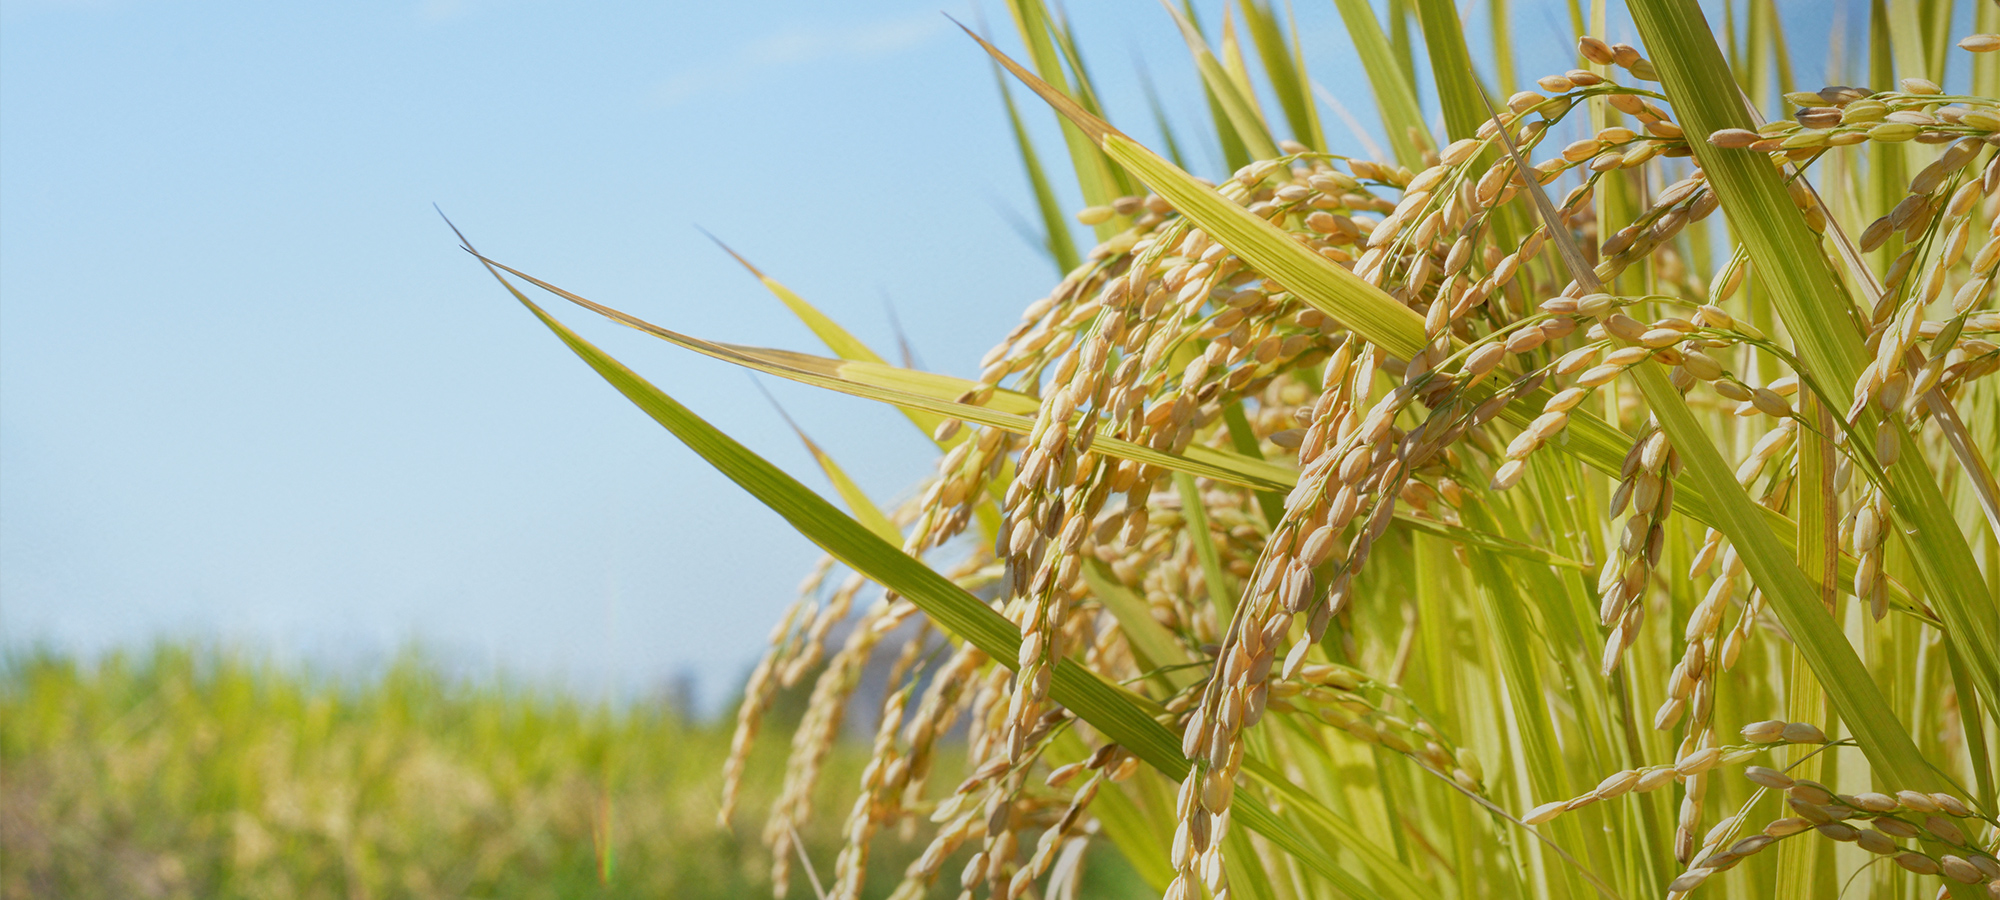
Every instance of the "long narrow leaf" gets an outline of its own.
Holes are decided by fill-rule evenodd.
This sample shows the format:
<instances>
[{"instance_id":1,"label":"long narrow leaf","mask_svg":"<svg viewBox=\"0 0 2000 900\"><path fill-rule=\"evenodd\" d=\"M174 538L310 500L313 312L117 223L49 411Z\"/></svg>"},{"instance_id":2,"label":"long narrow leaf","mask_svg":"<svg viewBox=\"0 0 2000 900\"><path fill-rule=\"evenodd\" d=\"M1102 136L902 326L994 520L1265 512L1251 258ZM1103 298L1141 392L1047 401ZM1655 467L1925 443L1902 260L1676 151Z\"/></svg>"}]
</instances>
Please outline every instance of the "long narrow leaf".
<instances>
[{"instance_id":1,"label":"long narrow leaf","mask_svg":"<svg viewBox=\"0 0 2000 900\"><path fill-rule=\"evenodd\" d=\"M837 356L845 360L888 367L888 363L858 338L792 290L764 273L745 258L713 235L709 238L752 274L798 318ZM903 409L904 414L918 430L928 437L936 433L943 420L940 416L920 410ZM942 442L947 448L951 442Z\"/></svg>"},{"instance_id":2,"label":"long narrow leaf","mask_svg":"<svg viewBox=\"0 0 2000 900\"><path fill-rule=\"evenodd\" d=\"M601 315L699 353L779 377L909 408L1023 434L1032 432L1035 401L1018 394L996 392L994 405L982 406L945 398L974 390L975 384L932 374L863 363L841 363L804 354L715 343L674 332L574 294L515 269L481 257L483 261ZM1093 450L1114 456L1262 490L1286 490L1295 477L1290 471L1263 461L1249 460L1205 446L1192 446L1183 454L1170 454L1104 434L1093 442ZM941 384L956 390L941 396L935 389Z\"/></svg>"},{"instance_id":3,"label":"long narrow leaf","mask_svg":"<svg viewBox=\"0 0 2000 900\"><path fill-rule=\"evenodd\" d=\"M977 423L1019 434L1032 433L1038 400L1017 392L997 389L983 406L957 400L979 388L977 383L948 376L868 362L837 361L795 352L712 342L675 332L595 302L503 264L481 257L482 261L614 321L698 353L778 377L882 402L916 413ZM1094 451L1188 475L1209 478L1263 492L1283 493L1296 484L1296 471L1252 455L1233 453L1198 444L1174 454L1101 433L1092 443ZM1583 564L1532 545L1397 510L1396 521L1406 527L1462 543L1547 564L1580 568Z\"/></svg>"},{"instance_id":4,"label":"long narrow leaf","mask_svg":"<svg viewBox=\"0 0 2000 900\"><path fill-rule=\"evenodd\" d=\"M902 535L893 523L853 480L838 463L815 442L804 431L763 387L760 381L758 386L814 458L856 520L885 541L897 544L902 543Z\"/></svg>"},{"instance_id":5,"label":"long narrow leaf","mask_svg":"<svg viewBox=\"0 0 2000 900\"><path fill-rule=\"evenodd\" d=\"M1325 149L1309 91L1309 80L1303 58L1285 38L1286 28L1267 0L1241 0L1243 18L1266 74L1283 110L1294 140L1314 149Z\"/></svg>"},{"instance_id":6,"label":"long narrow leaf","mask_svg":"<svg viewBox=\"0 0 2000 900\"><path fill-rule=\"evenodd\" d=\"M1713 501L1714 527L1727 537L1841 714L1864 753L1889 783L1925 790L1939 790L1943 781L1927 764L1861 661L1823 607L1818 593L1793 560L1793 548L1785 547L1749 496L1737 485L1732 470L1656 360L1647 359L1631 370L1651 411L1686 467L1681 482L1700 486ZM1603 289L1592 269L1585 265L1574 238L1561 226L1551 202L1537 186L1523 192L1550 231L1577 283L1592 293ZM1516 165L1523 162L1510 139L1503 137Z\"/></svg>"},{"instance_id":7,"label":"long narrow leaf","mask_svg":"<svg viewBox=\"0 0 2000 900\"><path fill-rule=\"evenodd\" d=\"M714 235L710 234L709 238L720 248L742 266L775 296L837 356L843 359L887 364L886 360L876 353L862 341L789 288L769 276Z\"/></svg>"},{"instance_id":8,"label":"long narrow leaf","mask_svg":"<svg viewBox=\"0 0 2000 900\"><path fill-rule=\"evenodd\" d=\"M1390 42L1367 0L1334 0L1361 64L1368 77L1378 111L1398 164L1414 168L1422 163L1420 148L1414 136L1427 131L1414 86L1397 60Z\"/></svg>"},{"instance_id":9,"label":"long narrow leaf","mask_svg":"<svg viewBox=\"0 0 2000 900\"><path fill-rule=\"evenodd\" d=\"M1174 19L1196 63L1198 73L1210 94L1219 104L1238 137L1255 160L1276 157L1278 152L1266 126L1250 98L1246 97L1214 54L1192 22L1167 0L1162 0L1163 5ZM1096 136L1083 123L1077 123L1080 131L1095 140ZM1076 118L1065 116L1074 124Z\"/></svg>"},{"instance_id":10,"label":"long narrow leaf","mask_svg":"<svg viewBox=\"0 0 2000 900\"><path fill-rule=\"evenodd\" d=\"M1064 71L1062 56L1053 36L1054 26L1048 11L1039 0L1008 0L1008 8L1040 76L1068 96L1069 80ZM1070 123L1059 120L1074 172L1086 203L1093 206L1107 206L1120 195L1119 183L1110 163L1083 133ZM1095 226L1097 240L1106 240L1126 226L1122 216L1114 218Z\"/></svg>"},{"instance_id":11,"label":"long narrow leaf","mask_svg":"<svg viewBox=\"0 0 2000 900\"><path fill-rule=\"evenodd\" d=\"M1012 98L1011 91L997 65L994 74L1018 153L1022 161L1043 227L1044 246L1056 268L1059 277L1075 269L1081 262L1066 219Z\"/></svg>"},{"instance_id":12,"label":"long narrow leaf","mask_svg":"<svg viewBox=\"0 0 2000 900\"><path fill-rule=\"evenodd\" d=\"M1716 147L1703 139L1689 141L1733 228L1744 244L1805 364L1802 376L1844 390L1855 383L1868 359L1847 299L1795 205L1789 201L1780 176L1760 153ZM1898 526L1919 538L1905 542L1932 603L1967 661L1980 668L1974 682L1989 710L2000 709L2000 613L1981 589L1982 579L1975 560L1915 443L1899 428L1902 461L1889 469L1890 508ZM1701 10L1693 0L1634 0L1631 10L1669 93L1691 136L1750 125ZM1856 425L1859 433L1874 435L1880 412L1871 406Z\"/></svg>"},{"instance_id":13,"label":"long narrow leaf","mask_svg":"<svg viewBox=\"0 0 2000 900\"><path fill-rule=\"evenodd\" d=\"M1177 473L1173 479L1182 503L1182 512L1187 524L1186 534L1192 544L1201 567L1205 589L1217 611L1218 620L1226 621L1234 616L1235 606L1234 594L1226 583L1218 551L1212 537L1205 505L1194 479L1183 473Z\"/></svg>"},{"instance_id":14,"label":"long narrow leaf","mask_svg":"<svg viewBox=\"0 0 2000 900\"><path fill-rule=\"evenodd\" d=\"M1418 15L1445 119L1448 138L1454 140L1472 137L1485 118L1482 111L1481 92L1455 4L1449 0L1416 0Z\"/></svg>"},{"instance_id":15,"label":"long narrow leaf","mask_svg":"<svg viewBox=\"0 0 2000 900\"><path fill-rule=\"evenodd\" d=\"M1425 346L1421 317L1360 277L1301 246L1269 222L1255 216L1039 82L1033 75L968 29L967 33L1012 73L1097 140L1118 161L1236 255L1305 302L1343 322L1356 333L1397 356L1409 358ZM1551 445L1608 474L1619 473L1630 444L1629 436L1597 417L1576 409L1562 438ZM1504 418L1523 428L1537 416L1554 391L1545 385L1520 397L1501 411ZM1676 509L1705 524L1718 525L1704 486L1690 483L1676 493ZM1797 527L1779 511L1758 507L1789 555ZM1843 577L1851 577L1855 567L1852 558L1842 558Z\"/></svg>"},{"instance_id":16,"label":"long narrow leaf","mask_svg":"<svg viewBox=\"0 0 2000 900\"><path fill-rule=\"evenodd\" d=\"M986 604L862 526L797 481L692 413L678 402L576 334L516 290L513 295L592 369L709 463L838 560L915 604L941 627L1010 667L1015 664L1022 639L1017 627ZM1177 739L1153 718L1140 699L1065 658L1055 667L1049 695L1145 762L1178 782L1190 766L1180 753ZM1329 855L1326 848L1304 837L1254 797L1238 797L1235 818L1352 893L1366 893L1368 889ZM1422 900L1432 895L1412 872L1378 851L1364 855L1392 895L1405 900ZM1348 831L1359 851L1373 845L1357 830Z\"/></svg>"}]
</instances>

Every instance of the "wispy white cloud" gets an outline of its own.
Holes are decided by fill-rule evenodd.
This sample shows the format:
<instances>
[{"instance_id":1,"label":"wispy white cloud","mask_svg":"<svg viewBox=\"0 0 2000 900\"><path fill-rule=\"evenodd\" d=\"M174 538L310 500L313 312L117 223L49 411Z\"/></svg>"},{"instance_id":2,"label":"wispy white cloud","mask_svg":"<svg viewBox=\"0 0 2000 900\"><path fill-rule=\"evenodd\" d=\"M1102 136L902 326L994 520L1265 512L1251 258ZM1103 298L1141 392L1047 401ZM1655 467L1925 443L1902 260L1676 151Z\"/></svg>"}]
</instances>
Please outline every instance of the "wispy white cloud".
<instances>
[{"instance_id":1,"label":"wispy white cloud","mask_svg":"<svg viewBox=\"0 0 2000 900\"><path fill-rule=\"evenodd\" d=\"M796 25L756 40L706 64L687 69L661 82L653 91L652 98L658 106L672 106L701 95L739 88L756 76L780 68L800 66L823 61L872 59L893 54L927 43L946 33L950 22L933 10L927 12L855 25L812 28Z\"/></svg>"}]
</instances>

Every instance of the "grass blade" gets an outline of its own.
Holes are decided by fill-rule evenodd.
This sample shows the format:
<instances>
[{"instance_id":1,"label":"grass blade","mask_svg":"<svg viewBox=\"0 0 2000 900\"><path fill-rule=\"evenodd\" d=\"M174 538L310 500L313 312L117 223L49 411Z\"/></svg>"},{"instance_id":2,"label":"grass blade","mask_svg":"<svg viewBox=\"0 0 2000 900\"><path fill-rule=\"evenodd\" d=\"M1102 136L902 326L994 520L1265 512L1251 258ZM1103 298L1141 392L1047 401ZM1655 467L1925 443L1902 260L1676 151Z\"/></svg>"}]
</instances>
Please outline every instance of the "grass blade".
<instances>
[{"instance_id":1,"label":"grass blade","mask_svg":"<svg viewBox=\"0 0 2000 900\"><path fill-rule=\"evenodd\" d=\"M1489 28L1492 54L1496 75L1496 85L1500 93L1510 95L1518 89L1512 52L1514 36L1511 32L1512 19L1508 0L1489 0Z\"/></svg>"},{"instance_id":2,"label":"grass blade","mask_svg":"<svg viewBox=\"0 0 2000 900\"><path fill-rule=\"evenodd\" d=\"M887 361L850 332L784 285L767 275L715 236L704 231L707 236L755 277L799 319L837 356L843 359L870 362L887 365Z\"/></svg>"},{"instance_id":3,"label":"grass blade","mask_svg":"<svg viewBox=\"0 0 2000 900\"><path fill-rule=\"evenodd\" d=\"M977 383L940 375L861 362L839 362L805 354L716 343L674 332L582 297L507 266L481 257L482 261L621 324L661 338L689 350L775 376L928 413L1023 434L1032 432L1037 401L1012 391L996 391L988 405L974 405L953 399L978 389ZM1199 445L1189 447L1184 454L1170 454L1104 434L1091 445L1098 452L1259 490L1288 490L1296 475L1284 467Z\"/></svg>"},{"instance_id":4,"label":"grass blade","mask_svg":"<svg viewBox=\"0 0 2000 900\"><path fill-rule=\"evenodd\" d=\"M967 32L1005 67L1106 148L1106 152L1231 251L1307 303L1341 321L1358 334L1395 355L1406 359L1425 346L1421 317L1353 273L1300 246L1272 224L1246 211L1049 88L990 44ZM1574 410L1564 440L1553 445L1606 474L1618 473L1630 443L1629 436L1600 418ZM1676 508L1704 524L1719 524L1704 485L1688 484L1676 495ZM1519 428L1529 424L1554 392L1545 386L1524 395L1505 409L1502 416ZM1790 555L1797 527L1781 513L1759 506L1762 518ZM1851 579L1855 565L1850 556L1841 560L1843 578ZM1910 605L1908 592L1893 586L1904 606Z\"/></svg>"},{"instance_id":5,"label":"grass blade","mask_svg":"<svg viewBox=\"0 0 2000 900\"><path fill-rule=\"evenodd\" d=\"M1733 473L1657 360L1647 359L1630 370L1649 408L1685 464L1684 482L1701 487L1713 501L1714 524L1729 540L1846 722L1861 748L1888 784L1922 790L1942 790L1944 781L1927 764L1850 644L1826 613L1815 590L1755 504L1734 479ZM1561 228L1552 204L1537 186L1524 191L1539 217L1548 224L1574 279L1589 293L1604 289L1591 268L1578 263L1583 258L1568 230ZM1503 129L1503 139L1517 166L1522 159Z\"/></svg>"},{"instance_id":6,"label":"grass blade","mask_svg":"<svg viewBox=\"0 0 2000 900\"><path fill-rule=\"evenodd\" d=\"M760 382L756 382L757 386L806 447L858 522L885 541L900 545L903 538L899 530L832 458L804 432Z\"/></svg>"},{"instance_id":7,"label":"grass blade","mask_svg":"<svg viewBox=\"0 0 2000 900\"><path fill-rule=\"evenodd\" d=\"M1069 97L1069 80L1065 73L1061 54L1052 35L1055 25L1047 10L1039 0L1008 0L1009 10L1040 76ZM1122 193L1118 176L1100 150L1079 130L1069 122L1059 121L1077 181L1086 203L1091 206L1107 206ZM1094 227L1100 242L1128 226L1124 217L1115 217Z\"/></svg>"},{"instance_id":8,"label":"grass blade","mask_svg":"<svg viewBox=\"0 0 2000 900\"><path fill-rule=\"evenodd\" d=\"M1309 91L1310 80L1296 42L1298 36L1295 29L1287 29L1267 0L1243 0L1240 4L1244 20L1266 74L1283 110L1294 140L1311 148L1324 150L1325 146ZM1288 30L1293 41L1288 43L1286 36Z\"/></svg>"},{"instance_id":9,"label":"grass blade","mask_svg":"<svg viewBox=\"0 0 2000 900\"><path fill-rule=\"evenodd\" d=\"M1173 634L1153 618L1145 601L1123 585L1104 562L1092 559L1083 564L1082 575L1092 592L1117 621L1141 667L1149 670L1198 661ZM1170 690L1177 690L1192 682L1198 674L1189 668L1173 668L1158 675Z\"/></svg>"},{"instance_id":10,"label":"grass blade","mask_svg":"<svg viewBox=\"0 0 2000 900\"><path fill-rule=\"evenodd\" d=\"M1176 473L1173 478L1182 502L1182 512L1188 524L1187 534L1194 548L1202 570L1204 587L1217 611L1218 620L1225 621L1234 617L1235 596L1225 577L1210 529L1209 521L1199 489L1192 477L1184 473Z\"/></svg>"},{"instance_id":11,"label":"grass blade","mask_svg":"<svg viewBox=\"0 0 2000 900\"><path fill-rule=\"evenodd\" d=\"M1011 667L1018 656L1021 638L1018 628L985 603L850 518L796 480L711 425L605 353L581 338L503 280L510 292L598 374L691 449L839 561L913 603L942 628ZM1145 762L1178 782L1190 768L1171 732L1154 720L1144 701L1065 658L1054 671L1049 695ZM1343 869L1322 845L1309 840L1256 799L1248 796L1237 799L1237 821L1273 842L1352 894L1369 894L1368 887ZM1432 896L1413 872L1380 852L1358 829L1348 828L1353 848L1375 863L1370 870L1385 879L1384 889L1402 900L1421 900Z\"/></svg>"},{"instance_id":12,"label":"grass blade","mask_svg":"<svg viewBox=\"0 0 2000 900\"><path fill-rule=\"evenodd\" d=\"M1236 81L1217 58L1193 23L1167 0L1162 0L1162 5L1173 18L1194 58L1198 72L1209 94L1221 108L1237 138L1242 141L1251 159L1275 158L1279 153L1253 101L1240 90ZM1089 129L1079 126L1082 132L1089 135Z\"/></svg>"},{"instance_id":13,"label":"grass blade","mask_svg":"<svg viewBox=\"0 0 2000 900\"><path fill-rule=\"evenodd\" d=\"M1818 242L1787 195L1780 176L1760 153L1719 148L1702 139L1690 142L1736 234L1742 240L1805 364L1800 377L1814 380L1843 397L1868 361L1846 295L1825 264ZM1989 711L2000 711L2000 620L1990 597L1981 596L1982 577L1970 551L1915 443L1899 428L1902 461L1889 469L1890 508L1900 530L1918 539L1904 541L1932 604L1948 627L1946 633L1975 668L1975 683ZM1699 7L1691 0L1636 0L1630 8L1688 134L1699 135L1751 125ZM1859 434L1873 435L1881 416L1872 405L1855 425Z\"/></svg>"},{"instance_id":14,"label":"grass blade","mask_svg":"<svg viewBox=\"0 0 2000 900\"><path fill-rule=\"evenodd\" d=\"M857 337L784 285L767 275L711 233L709 238L751 273L821 340L837 357L846 360L888 367L888 363ZM904 415L928 438L937 432L943 417L924 411L904 408Z\"/></svg>"},{"instance_id":15,"label":"grass blade","mask_svg":"<svg viewBox=\"0 0 2000 900\"><path fill-rule=\"evenodd\" d=\"M1044 230L1044 246L1056 268L1059 277L1076 268L1081 262L1064 215L1012 98L1011 91L999 68L995 65L994 74L1018 153L1022 161Z\"/></svg>"},{"instance_id":16,"label":"grass blade","mask_svg":"<svg viewBox=\"0 0 2000 900\"><path fill-rule=\"evenodd\" d=\"M1448 138L1455 141L1473 136L1486 117L1483 110L1482 90L1466 44L1456 5L1450 0L1415 0L1419 21L1445 119Z\"/></svg>"},{"instance_id":17,"label":"grass blade","mask_svg":"<svg viewBox=\"0 0 2000 900\"><path fill-rule=\"evenodd\" d=\"M1334 0L1361 64L1368 77L1378 111L1397 163L1414 169L1421 164L1422 149L1416 138L1428 132L1414 86L1399 63L1389 41L1367 0Z\"/></svg>"},{"instance_id":18,"label":"grass blade","mask_svg":"<svg viewBox=\"0 0 2000 900\"><path fill-rule=\"evenodd\" d=\"M1159 132L1168 157L1178 166L1186 168L1188 164L1154 83L1144 65L1140 64L1138 68L1138 76L1156 127Z\"/></svg>"}]
</instances>

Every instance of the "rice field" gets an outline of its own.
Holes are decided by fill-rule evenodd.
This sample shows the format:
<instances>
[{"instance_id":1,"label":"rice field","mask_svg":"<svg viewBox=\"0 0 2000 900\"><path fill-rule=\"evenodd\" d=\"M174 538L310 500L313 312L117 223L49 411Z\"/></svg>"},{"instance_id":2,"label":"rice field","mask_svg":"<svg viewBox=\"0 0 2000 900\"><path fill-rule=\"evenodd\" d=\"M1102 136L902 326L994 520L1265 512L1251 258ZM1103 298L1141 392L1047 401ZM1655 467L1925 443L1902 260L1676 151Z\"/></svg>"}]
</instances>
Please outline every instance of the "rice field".
<instances>
[{"instance_id":1,"label":"rice field","mask_svg":"<svg viewBox=\"0 0 2000 900\"><path fill-rule=\"evenodd\" d=\"M5 680L5 888L11 896L743 896L1332 900L1336 898L2000 898L2000 492L1990 463L1999 450L2000 4L1918 0L1867 3L1822 86L1805 82L1774 0L1568 3L1573 49L1547 60L1516 57L1503 1L1482 41L1444 0L1335 1L1381 119L1371 131L1325 120L1300 36L1277 3L1243 0L1218 11L1169 4L1210 115L1198 124L1104 108L1084 60L1106 52L1050 3L1007 0L1011 36L966 29L966 51L990 58L1037 210L1051 286L963 377L892 364L780 281L772 260L745 280L808 324L828 355L703 341L465 249L555 340L700 457L825 550L723 722L691 722L656 704L594 705L518 687L454 682L415 659L360 684L313 678L206 651L172 647L87 667L33 653L11 660ZM731 365L895 407L938 448L899 503L880 506L840 470L841 448L810 447L836 497L823 497L567 327L555 301ZM1060 122L1061 144L1036 147L1024 116ZM1180 149L1200 145L1225 166L1204 173Z\"/></svg>"},{"instance_id":2,"label":"rice field","mask_svg":"<svg viewBox=\"0 0 2000 900\"><path fill-rule=\"evenodd\" d=\"M1211 115L1195 124L1105 108L1084 59L1102 51L1051 3L1008 0L1013 34L965 33L991 60L1038 209L1052 286L964 377L893 365L763 269L749 272L814 331L829 356L705 341L479 256L489 275L615 390L828 553L748 681L727 766L726 806L758 748L789 738L782 783L762 831L778 890L791 882L798 829L832 820L842 838L829 896L911 898L944 886L963 898L1077 897L1082 854L1108 844L1166 898L2000 897L1994 722L2000 711L2000 404L1993 285L2000 254L2000 6L1919 0L1859 4L1832 51L1804 62L1786 36L1787 6L1764 0L1569 3L1573 50L1540 60L1515 55L1504 1L1478 41L1449 1L1335 2L1381 119L1371 131L1326 120L1300 38L1276 3L1238 1L1219 14L1163 3L1182 35ZM880 508L840 472L837 448L813 450L840 503L822 497L581 337L539 302L549 297L724 363L895 407L937 444L937 462L903 503ZM842 709L870 703L881 719L851 802L817 804ZM874 888L881 839L915 830L927 843L886 896ZM943 735L963 722L962 781L936 777ZM779 691L812 686L790 728L765 718ZM1034 114L1061 122L1061 146L1036 147L1020 121ZM857 674L879 652L897 658L885 688L864 687ZM1203 172L1182 149L1200 144L1227 168Z\"/></svg>"},{"instance_id":3,"label":"rice field","mask_svg":"<svg viewBox=\"0 0 2000 900\"><path fill-rule=\"evenodd\" d=\"M690 720L664 700L599 703L507 678L456 678L419 653L406 654L381 671L333 676L205 645L163 645L87 663L45 652L10 652L0 670L0 895L10 898L576 898L769 896L768 857L756 840L753 816L770 804L784 760L775 746L752 755L744 770L740 821L732 829L717 826L722 764L731 740L726 722ZM841 785L855 783L868 748L845 739L831 747L819 802L833 804ZM823 826L802 828L809 853L826 866L838 841ZM878 851L889 864L903 861L918 849L890 834ZM778 723L796 720L803 697L785 696L771 712ZM813 896L802 881L790 896ZM1101 873L1117 879L1115 857Z\"/></svg>"}]
</instances>

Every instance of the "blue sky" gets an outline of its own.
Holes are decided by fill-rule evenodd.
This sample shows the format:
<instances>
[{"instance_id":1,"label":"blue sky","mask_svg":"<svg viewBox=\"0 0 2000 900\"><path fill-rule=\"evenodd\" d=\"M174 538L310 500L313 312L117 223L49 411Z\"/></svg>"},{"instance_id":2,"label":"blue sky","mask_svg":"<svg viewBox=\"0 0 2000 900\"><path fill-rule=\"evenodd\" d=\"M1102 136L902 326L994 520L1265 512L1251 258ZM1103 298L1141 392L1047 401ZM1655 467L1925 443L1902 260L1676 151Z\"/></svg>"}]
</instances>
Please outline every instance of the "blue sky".
<instances>
[{"instance_id":1,"label":"blue sky","mask_svg":"<svg viewBox=\"0 0 2000 900\"><path fill-rule=\"evenodd\" d=\"M968 3L556 4L509 0L304 4L19 0L0 7L0 640L95 651L167 635L206 637L301 659L364 659L419 639L461 660L593 686L640 687L692 670L711 699L732 688L816 552L601 383L457 250L434 201L489 255L678 330L724 340L817 350L809 334L695 228L709 229L884 351L895 345L891 308L925 366L963 375L1053 281L1053 269L1015 230L1032 209L985 59L938 14L970 15ZM563 308L558 314L712 421L815 486L824 486L806 454L744 373ZM1202 116L1183 46L1154 2L1121 0L1071 10L1114 119L1151 136L1134 62L1143 58L1184 129ZM880 500L892 500L927 469L926 443L892 410L772 382L787 410ZM1313 72L1363 120L1373 117L1330 3L1299 4ZM1563 5L1517 2L1517 62L1525 74L1567 68ZM1052 119L1022 94L1044 152L1058 150ZM1329 117L1336 145L1360 149Z\"/></svg>"}]
</instances>

